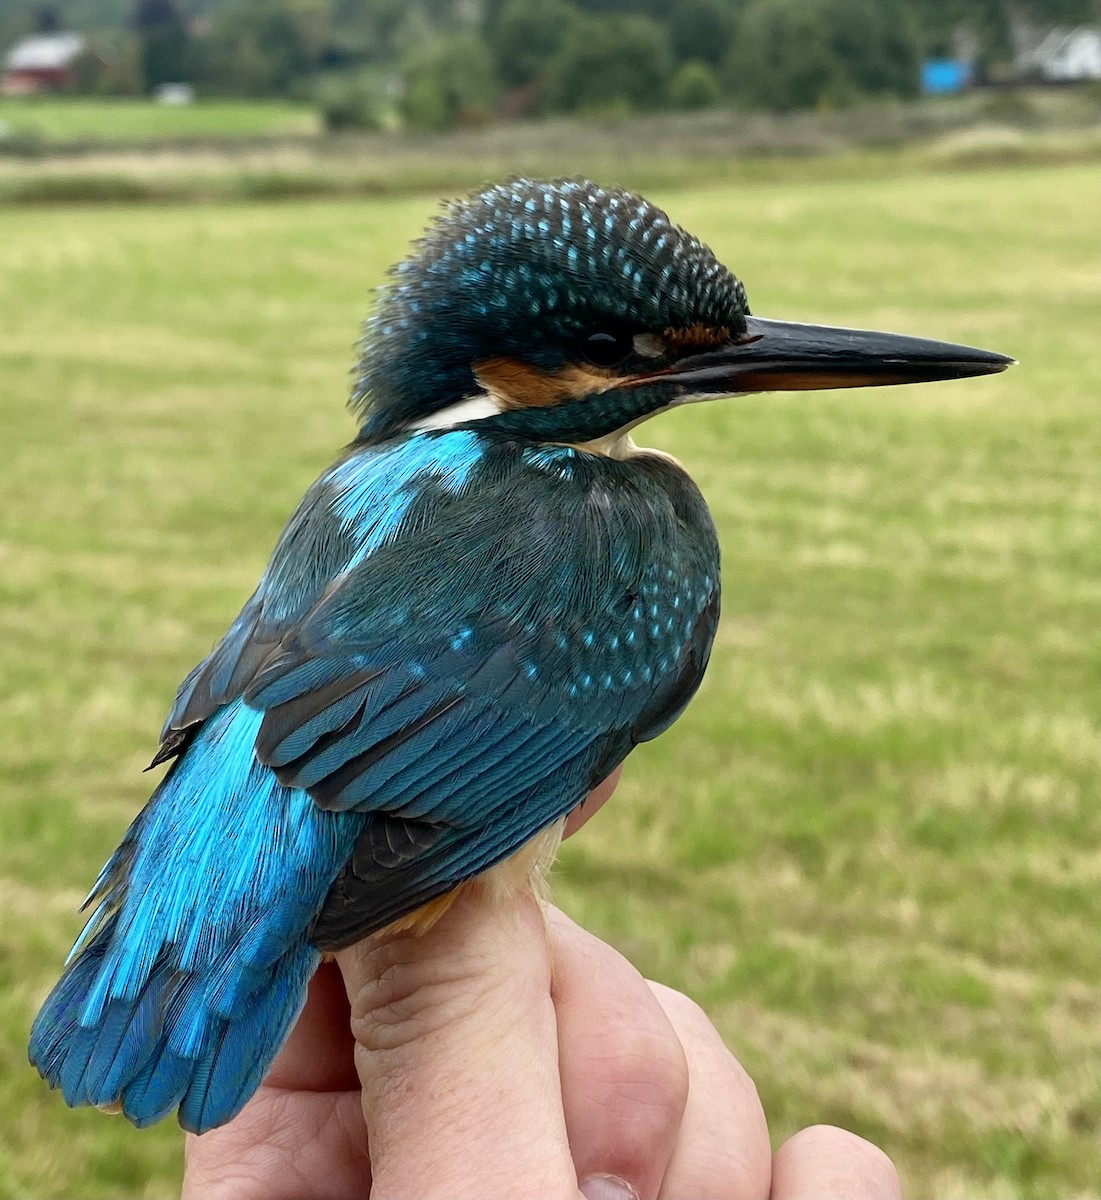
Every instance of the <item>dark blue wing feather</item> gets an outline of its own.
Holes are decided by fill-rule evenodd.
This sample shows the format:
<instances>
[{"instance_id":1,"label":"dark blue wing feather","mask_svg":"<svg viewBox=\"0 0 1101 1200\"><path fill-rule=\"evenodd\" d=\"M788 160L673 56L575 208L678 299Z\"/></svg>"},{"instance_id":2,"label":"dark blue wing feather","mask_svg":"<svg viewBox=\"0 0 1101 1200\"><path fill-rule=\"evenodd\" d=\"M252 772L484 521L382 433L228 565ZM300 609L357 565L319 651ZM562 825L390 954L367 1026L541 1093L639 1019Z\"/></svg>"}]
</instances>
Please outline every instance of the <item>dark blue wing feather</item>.
<instances>
[{"instance_id":1,"label":"dark blue wing feather","mask_svg":"<svg viewBox=\"0 0 1101 1200\"><path fill-rule=\"evenodd\" d=\"M185 681L169 718L159 758L178 758L93 888L93 913L67 970L34 1023L30 1057L71 1103L118 1104L135 1124L150 1124L177 1106L183 1126L200 1131L230 1119L258 1083L293 1021L322 949L335 948L391 923L502 860L579 802L634 746L670 724L702 677L717 612L717 545L702 499L681 471L657 456L621 463L565 447L542 447L455 431L356 449L320 479L291 521L260 584L219 646Z\"/></svg>"},{"instance_id":2,"label":"dark blue wing feather","mask_svg":"<svg viewBox=\"0 0 1101 1200\"><path fill-rule=\"evenodd\" d=\"M368 822L313 931L316 945L339 945L391 921L505 857L569 809L638 742L655 735L681 711L702 677L717 615L717 541L702 501L688 478L665 458L642 456L627 464L564 447L539 447L457 431L354 451L316 484L289 526L259 587L219 647L185 682L166 727L167 745L215 708L239 696L264 714L255 751L286 787L305 789L322 808L379 815Z\"/></svg>"}]
</instances>

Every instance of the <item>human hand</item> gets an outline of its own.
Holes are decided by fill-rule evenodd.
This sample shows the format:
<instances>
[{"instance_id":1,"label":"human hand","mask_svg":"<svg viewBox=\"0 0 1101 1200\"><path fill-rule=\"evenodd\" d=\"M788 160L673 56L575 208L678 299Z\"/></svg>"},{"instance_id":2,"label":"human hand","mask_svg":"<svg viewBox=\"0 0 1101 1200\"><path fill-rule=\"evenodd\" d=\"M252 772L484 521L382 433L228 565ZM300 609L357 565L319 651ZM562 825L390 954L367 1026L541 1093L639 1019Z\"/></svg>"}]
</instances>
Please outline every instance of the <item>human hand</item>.
<instances>
[{"instance_id":1,"label":"human hand","mask_svg":"<svg viewBox=\"0 0 1101 1200\"><path fill-rule=\"evenodd\" d=\"M724 1197L755 1200L894 1200L901 1195L895 1169L880 1150L849 1133L821 1126L801 1131L772 1156L763 1112L753 1084L700 1009L680 993L644 980L624 958L554 909L542 912L531 898L489 905L475 892L464 894L428 935L378 936L345 951L319 971L300 1021L260 1091L232 1123L187 1142L183 1200L365 1200L525 1200L697 1200Z\"/></svg>"}]
</instances>

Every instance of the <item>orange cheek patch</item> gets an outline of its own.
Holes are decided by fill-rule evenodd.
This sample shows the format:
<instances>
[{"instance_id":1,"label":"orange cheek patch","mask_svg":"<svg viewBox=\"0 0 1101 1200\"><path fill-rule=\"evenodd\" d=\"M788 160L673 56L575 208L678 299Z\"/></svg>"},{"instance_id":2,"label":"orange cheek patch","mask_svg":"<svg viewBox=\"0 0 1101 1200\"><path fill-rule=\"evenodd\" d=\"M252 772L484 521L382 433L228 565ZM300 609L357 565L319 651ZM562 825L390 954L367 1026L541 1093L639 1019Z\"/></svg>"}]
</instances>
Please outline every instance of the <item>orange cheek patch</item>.
<instances>
[{"instance_id":1,"label":"orange cheek patch","mask_svg":"<svg viewBox=\"0 0 1101 1200\"><path fill-rule=\"evenodd\" d=\"M475 376L486 391L497 398L506 410L534 407L549 407L601 391L607 390L619 380L613 372L594 367L571 365L555 373L545 373L529 365L516 360L501 357L486 360L475 365Z\"/></svg>"}]
</instances>

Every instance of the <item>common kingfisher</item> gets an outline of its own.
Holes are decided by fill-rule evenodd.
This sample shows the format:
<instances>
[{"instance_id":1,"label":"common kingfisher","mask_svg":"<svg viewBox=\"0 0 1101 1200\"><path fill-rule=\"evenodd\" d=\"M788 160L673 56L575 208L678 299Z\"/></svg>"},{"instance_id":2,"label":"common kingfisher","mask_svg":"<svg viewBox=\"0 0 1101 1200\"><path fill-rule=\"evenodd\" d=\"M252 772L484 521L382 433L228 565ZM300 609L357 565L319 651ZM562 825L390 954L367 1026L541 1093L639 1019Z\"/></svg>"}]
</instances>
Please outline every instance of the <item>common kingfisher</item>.
<instances>
[{"instance_id":1,"label":"common kingfisher","mask_svg":"<svg viewBox=\"0 0 1101 1200\"><path fill-rule=\"evenodd\" d=\"M702 495L676 460L633 443L634 427L657 413L728 394L956 379L1001 371L1013 361L997 353L911 337L765 320L750 315L743 286L706 246L639 195L582 181L513 181L449 205L390 279L365 329L350 405L359 422L357 437L308 491L280 537L257 588L218 645L182 682L153 763L172 764L92 887L89 920L32 1028L30 1059L69 1104L107 1107L143 1127L178 1109L180 1125L199 1133L232 1119L256 1089L295 1020L322 954L400 922L423 929L473 877L516 882L552 859L565 816L631 752L673 724L701 683L719 618L720 544Z\"/></svg>"}]
</instances>

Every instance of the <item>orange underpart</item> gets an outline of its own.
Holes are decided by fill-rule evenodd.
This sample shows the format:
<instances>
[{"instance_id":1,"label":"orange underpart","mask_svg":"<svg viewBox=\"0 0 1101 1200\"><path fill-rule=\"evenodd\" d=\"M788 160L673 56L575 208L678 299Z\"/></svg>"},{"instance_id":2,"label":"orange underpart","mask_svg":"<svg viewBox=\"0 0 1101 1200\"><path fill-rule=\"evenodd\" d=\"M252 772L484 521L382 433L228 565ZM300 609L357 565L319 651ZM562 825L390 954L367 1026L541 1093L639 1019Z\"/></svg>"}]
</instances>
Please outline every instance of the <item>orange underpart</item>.
<instances>
[{"instance_id":1,"label":"orange underpart","mask_svg":"<svg viewBox=\"0 0 1101 1200\"><path fill-rule=\"evenodd\" d=\"M429 932L433 927L446 913L457 898L459 891L462 885L457 888L431 901L386 927L386 933L411 933L415 936L421 936Z\"/></svg>"}]
</instances>

